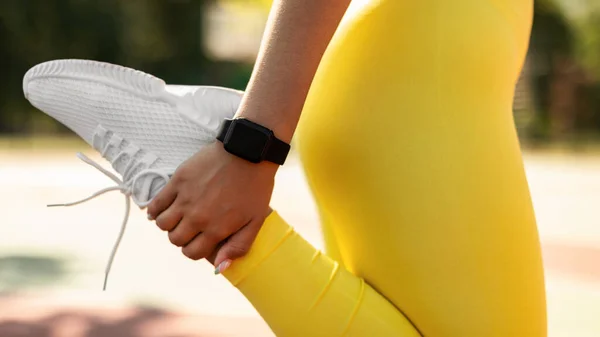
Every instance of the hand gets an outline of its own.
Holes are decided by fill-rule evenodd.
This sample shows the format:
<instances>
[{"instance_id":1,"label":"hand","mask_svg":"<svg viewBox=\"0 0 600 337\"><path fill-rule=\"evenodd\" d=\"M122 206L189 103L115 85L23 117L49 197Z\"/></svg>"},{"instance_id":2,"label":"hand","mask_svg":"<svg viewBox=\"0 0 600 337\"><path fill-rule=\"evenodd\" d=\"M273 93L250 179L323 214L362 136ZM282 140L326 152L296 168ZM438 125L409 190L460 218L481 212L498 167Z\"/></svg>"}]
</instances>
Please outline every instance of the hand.
<instances>
[{"instance_id":1,"label":"hand","mask_svg":"<svg viewBox=\"0 0 600 337\"><path fill-rule=\"evenodd\" d=\"M269 204L274 185L274 178L278 165L266 162L254 164L227 153L220 142L215 142L199 152L183 163L176 171L170 181L148 206L148 218L155 219L158 227L168 233L171 243L182 248L183 254L193 260L211 257L214 266L218 266L226 260L228 267L229 262L246 254L270 211Z\"/></svg>"}]
</instances>

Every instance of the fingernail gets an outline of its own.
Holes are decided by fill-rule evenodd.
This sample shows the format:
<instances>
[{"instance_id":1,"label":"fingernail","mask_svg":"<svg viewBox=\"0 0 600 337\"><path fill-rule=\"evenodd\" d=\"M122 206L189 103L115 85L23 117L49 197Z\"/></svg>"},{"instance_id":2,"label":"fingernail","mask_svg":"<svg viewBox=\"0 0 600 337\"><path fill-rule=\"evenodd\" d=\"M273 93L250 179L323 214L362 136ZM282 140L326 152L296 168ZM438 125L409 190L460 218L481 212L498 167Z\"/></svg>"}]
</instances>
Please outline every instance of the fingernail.
<instances>
[{"instance_id":1,"label":"fingernail","mask_svg":"<svg viewBox=\"0 0 600 337\"><path fill-rule=\"evenodd\" d=\"M147 219L151 221L154 220L153 216L152 215L148 213L147 215Z\"/></svg>"},{"instance_id":2,"label":"fingernail","mask_svg":"<svg viewBox=\"0 0 600 337\"><path fill-rule=\"evenodd\" d=\"M227 259L223 261L215 268L214 274L216 275L220 274L226 270L227 269L228 269L232 262L231 260Z\"/></svg>"}]
</instances>

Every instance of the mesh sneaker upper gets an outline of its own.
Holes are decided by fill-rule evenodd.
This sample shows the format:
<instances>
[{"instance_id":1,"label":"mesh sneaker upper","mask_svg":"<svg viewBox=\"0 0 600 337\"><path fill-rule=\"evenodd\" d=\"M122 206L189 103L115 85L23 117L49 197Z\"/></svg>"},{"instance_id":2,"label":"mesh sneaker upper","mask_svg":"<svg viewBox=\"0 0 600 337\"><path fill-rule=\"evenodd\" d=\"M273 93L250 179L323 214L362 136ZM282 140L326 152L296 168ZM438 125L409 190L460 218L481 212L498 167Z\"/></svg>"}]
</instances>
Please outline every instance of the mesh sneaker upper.
<instances>
[{"instance_id":1,"label":"mesh sneaker upper","mask_svg":"<svg viewBox=\"0 0 600 337\"><path fill-rule=\"evenodd\" d=\"M149 169L158 170L169 175L183 162L206 145L215 141L222 120L234 116L241 100L242 92L225 88L204 86L168 86L160 79L136 70L106 63L84 60L57 60L40 64L29 70L23 79L23 87L26 98L36 107L71 129L103 155L123 178L123 182L137 198L133 199L145 203L155 195L167 181L146 175L139 186L132 186L132 182L139 172Z\"/></svg>"},{"instance_id":2,"label":"mesh sneaker upper","mask_svg":"<svg viewBox=\"0 0 600 337\"><path fill-rule=\"evenodd\" d=\"M153 152L158 158L156 166L176 167L183 161L199 150L200 145L212 142L216 136L216 130L209 130L193 123L181 116L171 104L154 99L141 99L129 92L100 83L68 78L42 78L29 82L27 90L29 100L35 106L71 129L91 145L94 132L99 124L108 130L147 151Z\"/></svg>"},{"instance_id":3,"label":"mesh sneaker upper","mask_svg":"<svg viewBox=\"0 0 600 337\"><path fill-rule=\"evenodd\" d=\"M26 98L36 107L71 129L102 154L122 176L122 180L82 154L78 157L112 179L118 185L103 189L84 199L74 202L51 206L74 206L108 192L118 190L126 195L126 210L119 235L111 252L105 272L104 288L114 258L128 221L131 198L141 207L146 206L167 182L171 175L180 164L209 143L215 141L220 123L234 115L241 100L242 93L229 89L213 87L167 86L162 80L135 70L104 63L82 60L60 60L43 63L29 70L23 81L23 87Z\"/></svg>"}]
</instances>

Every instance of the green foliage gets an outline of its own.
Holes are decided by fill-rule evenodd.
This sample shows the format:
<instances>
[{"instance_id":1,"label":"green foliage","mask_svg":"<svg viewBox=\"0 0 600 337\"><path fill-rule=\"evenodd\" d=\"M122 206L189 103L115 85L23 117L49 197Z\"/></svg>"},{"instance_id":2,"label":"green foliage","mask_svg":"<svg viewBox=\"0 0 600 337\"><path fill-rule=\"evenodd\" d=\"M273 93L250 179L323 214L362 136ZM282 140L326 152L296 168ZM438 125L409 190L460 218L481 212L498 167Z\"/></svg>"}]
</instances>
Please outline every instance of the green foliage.
<instances>
[{"instance_id":1,"label":"green foliage","mask_svg":"<svg viewBox=\"0 0 600 337\"><path fill-rule=\"evenodd\" d=\"M119 64L142 70L162 78L168 83L221 85L244 89L251 70L248 65L233 65L220 63L206 58L203 48L203 5L207 2L200 0L2 0L0 4L0 65L1 69L0 94L0 133L18 133L39 130L56 131L64 130L28 104L22 94L22 77L29 68L44 61L65 58L79 58L96 60Z\"/></svg>"},{"instance_id":2,"label":"green foliage","mask_svg":"<svg viewBox=\"0 0 600 337\"><path fill-rule=\"evenodd\" d=\"M572 28L565 16L560 10L552 1L544 0L537 0L534 4L534 24L532 28L531 41L531 48L546 56L552 56L557 54L568 55L573 52L575 39L574 33Z\"/></svg>"},{"instance_id":3,"label":"green foliage","mask_svg":"<svg viewBox=\"0 0 600 337\"><path fill-rule=\"evenodd\" d=\"M581 59L587 70L597 78L600 78L600 10L596 10L591 12L579 22L579 30L581 38L581 42L578 49Z\"/></svg>"},{"instance_id":4,"label":"green foliage","mask_svg":"<svg viewBox=\"0 0 600 337\"><path fill-rule=\"evenodd\" d=\"M548 140L556 138L577 137L576 133L589 132L598 132L600 128L599 80L600 68L600 12L591 10L591 7L584 11L585 15L568 17L552 0L535 0L534 23L532 30L529 59L530 73L529 77L534 99L534 119L527 132L521 135L535 139Z\"/></svg>"},{"instance_id":5,"label":"green foliage","mask_svg":"<svg viewBox=\"0 0 600 337\"><path fill-rule=\"evenodd\" d=\"M209 84L244 89L252 70L249 64L226 62L209 59L206 55L203 44L204 31L203 12L206 4L217 1L235 3L242 11L249 0L1 0L0 8L0 133L20 134L65 132L64 128L34 108L23 98L21 81L24 74L31 67L44 61L63 58L76 58L91 59L125 65L153 74L172 84ZM531 40L530 66L532 70L528 80L533 92L533 106L526 108L534 111L526 117L528 127L523 135L547 139L554 137L552 130L569 118L558 118L551 111L557 110L555 100L557 83L565 79L564 70L572 65L573 69L582 69L584 79L573 88L575 101L561 113L574 115L576 130L600 130L600 3L596 0L589 0L588 7L578 9L578 15L567 16L553 0L535 0L535 14ZM272 0L251 0L268 10ZM557 67L562 62L568 66ZM572 0L560 0L564 4Z\"/></svg>"}]
</instances>

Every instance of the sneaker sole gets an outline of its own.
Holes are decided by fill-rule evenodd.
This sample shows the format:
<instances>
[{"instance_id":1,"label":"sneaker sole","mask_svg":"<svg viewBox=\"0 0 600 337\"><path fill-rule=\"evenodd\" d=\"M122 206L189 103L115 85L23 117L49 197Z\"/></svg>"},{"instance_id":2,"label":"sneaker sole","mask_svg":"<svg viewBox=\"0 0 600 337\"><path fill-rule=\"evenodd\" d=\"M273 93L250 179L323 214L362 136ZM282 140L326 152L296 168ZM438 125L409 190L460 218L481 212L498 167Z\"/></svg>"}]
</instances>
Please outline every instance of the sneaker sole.
<instances>
[{"instance_id":1,"label":"sneaker sole","mask_svg":"<svg viewBox=\"0 0 600 337\"><path fill-rule=\"evenodd\" d=\"M47 61L35 66L26 73L23 80L23 91L26 98L28 98L28 87L30 83L36 80L48 78L62 78L89 81L94 82L125 91L145 101L158 101L166 103L174 107L184 117L190 121L214 130L218 128L223 118L232 116L210 116L210 114L198 114L192 100L170 93L167 89L167 84L161 79L138 70L108 63L88 60L70 59ZM236 96L238 105L243 92L222 87L208 86L202 86L202 88L213 89ZM205 95L205 90L197 90L193 95ZM233 98L232 102L237 101Z\"/></svg>"}]
</instances>

